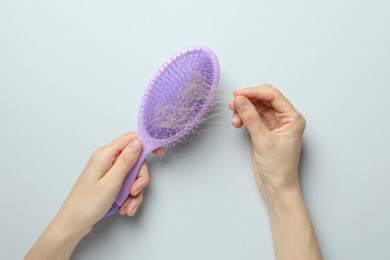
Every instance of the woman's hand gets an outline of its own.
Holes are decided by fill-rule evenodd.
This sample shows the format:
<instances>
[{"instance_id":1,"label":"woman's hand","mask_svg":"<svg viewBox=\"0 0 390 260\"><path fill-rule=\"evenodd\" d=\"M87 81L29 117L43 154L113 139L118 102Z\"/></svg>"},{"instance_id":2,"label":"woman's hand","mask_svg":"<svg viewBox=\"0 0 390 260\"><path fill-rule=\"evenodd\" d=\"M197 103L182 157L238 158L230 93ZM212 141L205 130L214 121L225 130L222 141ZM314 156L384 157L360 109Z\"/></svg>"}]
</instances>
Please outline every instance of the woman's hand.
<instances>
[{"instance_id":1,"label":"woman's hand","mask_svg":"<svg viewBox=\"0 0 390 260\"><path fill-rule=\"evenodd\" d=\"M57 215L49 225L27 255L25 259L68 259L77 243L88 233L90 232L94 224L102 218L112 205L127 174L136 162L142 149L142 144L137 138L137 133L126 133L109 144L96 150L91 157ZM119 210L120 215L133 216L143 200L143 189L149 184L149 176L146 162L142 166L135 182L131 185L129 197ZM164 149L160 148L153 152L159 155L164 155Z\"/></svg>"},{"instance_id":2,"label":"woman's hand","mask_svg":"<svg viewBox=\"0 0 390 260\"><path fill-rule=\"evenodd\" d=\"M67 226L72 226L87 233L91 230L93 225L105 215L112 205L122 184L122 183L128 172L135 164L139 156L142 149L142 144L137 138L137 133L126 133L109 144L96 150L92 155L56 217L61 219L65 222ZM146 163L144 163L136 180L131 187L131 195L126 202L120 209L121 214L127 213L130 217L142 202L142 190L149 182L149 177Z\"/></svg>"},{"instance_id":3,"label":"woman's hand","mask_svg":"<svg viewBox=\"0 0 390 260\"><path fill-rule=\"evenodd\" d=\"M305 119L278 90L267 84L258 87L243 89L234 91L234 100L228 105L233 112L232 124L239 129L244 124L248 130L252 140L252 157L253 171L260 190L267 204L274 244L276 259L322 259L320 251L311 220L302 196L298 178L298 168L303 134L305 127Z\"/></svg>"},{"instance_id":4,"label":"woman's hand","mask_svg":"<svg viewBox=\"0 0 390 260\"><path fill-rule=\"evenodd\" d=\"M234 100L229 104L229 108L233 111L232 125L239 129L244 123L252 139L252 157L253 169L257 184L261 192L267 203L278 193L290 188L299 188L298 175L298 167L303 133L305 128L305 119L279 91L268 84L257 87L235 90L234 93Z\"/></svg>"}]
</instances>

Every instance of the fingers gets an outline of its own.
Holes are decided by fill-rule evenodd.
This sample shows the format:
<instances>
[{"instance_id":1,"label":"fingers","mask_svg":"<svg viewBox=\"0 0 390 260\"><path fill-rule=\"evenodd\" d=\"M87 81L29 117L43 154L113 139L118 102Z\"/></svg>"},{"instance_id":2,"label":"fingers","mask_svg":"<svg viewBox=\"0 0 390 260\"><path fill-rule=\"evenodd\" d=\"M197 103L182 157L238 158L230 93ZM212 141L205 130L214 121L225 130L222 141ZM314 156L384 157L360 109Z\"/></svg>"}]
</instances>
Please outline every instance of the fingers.
<instances>
[{"instance_id":1,"label":"fingers","mask_svg":"<svg viewBox=\"0 0 390 260\"><path fill-rule=\"evenodd\" d=\"M130 188L130 195L133 196L137 196L149 183L149 174L147 165L145 161L143 163L136 179L131 185Z\"/></svg>"},{"instance_id":2,"label":"fingers","mask_svg":"<svg viewBox=\"0 0 390 260\"><path fill-rule=\"evenodd\" d=\"M241 128L243 125L242 121L239 116L237 112L236 107L234 102L230 102L228 105L228 107L233 113L233 114L231 122L232 126L234 126L236 128Z\"/></svg>"},{"instance_id":3,"label":"fingers","mask_svg":"<svg viewBox=\"0 0 390 260\"><path fill-rule=\"evenodd\" d=\"M251 136L252 140L257 140L255 139L262 138L260 137L269 131L262 121L259 114L254 106L246 97L242 96L236 96L234 99L234 104L237 110L237 114L240 119L241 119L243 124L245 125L248 130L248 131Z\"/></svg>"},{"instance_id":4,"label":"fingers","mask_svg":"<svg viewBox=\"0 0 390 260\"><path fill-rule=\"evenodd\" d=\"M127 174L134 165L139 157L140 153L142 149L142 143L137 139L133 139L122 151L111 168L102 178L103 179L108 182L120 186L124 179Z\"/></svg>"},{"instance_id":5,"label":"fingers","mask_svg":"<svg viewBox=\"0 0 390 260\"><path fill-rule=\"evenodd\" d=\"M129 216L134 216L137 210L142 203L143 201L143 192L141 192L136 196L135 197L129 196L129 197L124 204L120 207L119 212L119 214L123 215L127 214Z\"/></svg>"},{"instance_id":6,"label":"fingers","mask_svg":"<svg viewBox=\"0 0 390 260\"><path fill-rule=\"evenodd\" d=\"M153 154L157 155L161 157L164 156L166 151L165 148L161 147L153 151Z\"/></svg>"},{"instance_id":7,"label":"fingers","mask_svg":"<svg viewBox=\"0 0 390 260\"><path fill-rule=\"evenodd\" d=\"M297 110L293 106L280 92L280 91L268 84L264 84L257 87L248 88L235 90L233 94L236 97L242 96L246 97L255 108L261 120L260 121L271 131L296 119L299 114ZM233 111L232 124L234 127L239 128L245 123L238 112L237 105L235 101L228 104L229 109ZM258 118L253 116L252 119L256 121Z\"/></svg>"},{"instance_id":8,"label":"fingers","mask_svg":"<svg viewBox=\"0 0 390 260\"><path fill-rule=\"evenodd\" d=\"M237 128L241 128L243 125L243 123L239 116L237 112L233 112L232 121L233 122L231 122L234 127Z\"/></svg>"},{"instance_id":9,"label":"fingers","mask_svg":"<svg viewBox=\"0 0 390 260\"><path fill-rule=\"evenodd\" d=\"M233 96L244 96L250 100L263 101L267 105L271 107L276 111L280 113L286 112L292 109L296 110L289 101L284 97L280 91L268 84L265 84L258 87L254 87L234 90Z\"/></svg>"},{"instance_id":10,"label":"fingers","mask_svg":"<svg viewBox=\"0 0 390 260\"><path fill-rule=\"evenodd\" d=\"M137 138L137 133L128 132L114 140L109 144L98 149L93 153L86 167L93 175L92 178L97 180L103 177L113 166L122 152L127 146L131 141ZM165 152L164 148L161 147L152 152L159 156L164 156ZM128 163L132 163L129 160Z\"/></svg>"},{"instance_id":11,"label":"fingers","mask_svg":"<svg viewBox=\"0 0 390 260\"><path fill-rule=\"evenodd\" d=\"M146 162L144 162L137 177L137 178L130 188L130 195L128 199L126 201L121 207L119 211L120 214L123 215L127 214L129 216L134 216L135 213L141 204L143 200L143 190L149 183L149 175L147 166Z\"/></svg>"},{"instance_id":12,"label":"fingers","mask_svg":"<svg viewBox=\"0 0 390 260\"><path fill-rule=\"evenodd\" d=\"M98 150L101 150L108 155L110 155L110 160L113 155L114 157L114 161L112 161L112 165L114 163L116 159L122 151L130 142L131 141L137 138L137 134L132 132L128 132L114 140L112 142L101 148Z\"/></svg>"},{"instance_id":13,"label":"fingers","mask_svg":"<svg viewBox=\"0 0 390 260\"><path fill-rule=\"evenodd\" d=\"M121 151L122 151L130 141L136 138L137 138L137 133L129 132L126 133L114 140L109 144L106 147L111 150L116 151L114 150Z\"/></svg>"},{"instance_id":14,"label":"fingers","mask_svg":"<svg viewBox=\"0 0 390 260\"><path fill-rule=\"evenodd\" d=\"M230 102L228 105L228 107L231 111L235 112L233 111L236 111L235 103L234 102Z\"/></svg>"},{"instance_id":15,"label":"fingers","mask_svg":"<svg viewBox=\"0 0 390 260\"><path fill-rule=\"evenodd\" d=\"M129 142L137 137L137 134L135 133L128 132L113 141L109 144L98 149L93 153L86 167L93 174L95 178L99 179L106 174L106 173L112 166L115 162L120 153L129 143Z\"/></svg>"}]
</instances>

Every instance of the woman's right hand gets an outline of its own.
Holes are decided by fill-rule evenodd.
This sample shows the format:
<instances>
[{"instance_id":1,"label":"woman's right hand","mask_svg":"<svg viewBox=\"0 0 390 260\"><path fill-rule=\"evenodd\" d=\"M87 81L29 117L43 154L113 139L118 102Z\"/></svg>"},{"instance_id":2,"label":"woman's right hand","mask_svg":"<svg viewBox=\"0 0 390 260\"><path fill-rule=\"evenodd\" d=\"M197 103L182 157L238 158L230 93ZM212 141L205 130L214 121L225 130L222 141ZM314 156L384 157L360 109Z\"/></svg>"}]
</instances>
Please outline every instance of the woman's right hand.
<instances>
[{"instance_id":1,"label":"woman's right hand","mask_svg":"<svg viewBox=\"0 0 390 260\"><path fill-rule=\"evenodd\" d=\"M280 92L280 91L268 84L257 87L234 90L234 100L229 104L229 108L233 111L232 126L239 128L245 125L251 137L252 143L252 157L253 169L257 184L261 192L267 203L281 192L291 189L296 189L300 191L298 176L298 169L303 132L306 124L304 118Z\"/></svg>"}]
</instances>

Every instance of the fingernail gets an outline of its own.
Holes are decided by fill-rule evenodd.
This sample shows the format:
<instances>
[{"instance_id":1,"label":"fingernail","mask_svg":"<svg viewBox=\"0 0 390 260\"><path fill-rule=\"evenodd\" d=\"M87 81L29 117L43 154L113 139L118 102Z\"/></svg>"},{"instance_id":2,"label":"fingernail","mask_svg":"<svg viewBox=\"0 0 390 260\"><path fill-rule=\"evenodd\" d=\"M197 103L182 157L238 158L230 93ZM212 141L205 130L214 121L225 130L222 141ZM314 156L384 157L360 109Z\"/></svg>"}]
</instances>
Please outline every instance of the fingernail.
<instances>
[{"instance_id":1,"label":"fingernail","mask_svg":"<svg viewBox=\"0 0 390 260\"><path fill-rule=\"evenodd\" d=\"M142 147L142 143L137 139L133 139L135 140L131 141L130 145L130 149L132 149L132 151L136 153L140 151Z\"/></svg>"},{"instance_id":2,"label":"fingernail","mask_svg":"<svg viewBox=\"0 0 390 260\"><path fill-rule=\"evenodd\" d=\"M234 125L237 121L238 123L239 118L237 114L235 113L234 113L232 118L232 122Z\"/></svg>"},{"instance_id":3,"label":"fingernail","mask_svg":"<svg viewBox=\"0 0 390 260\"><path fill-rule=\"evenodd\" d=\"M120 215L125 215L126 213L126 211L124 207L121 207L119 210Z\"/></svg>"},{"instance_id":4,"label":"fingernail","mask_svg":"<svg viewBox=\"0 0 390 260\"><path fill-rule=\"evenodd\" d=\"M131 201L128 209L127 212L128 215L133 216L137 210L137 206L136 208L135 203L131 203Z\"/></svg>"},{"instance_id":5,"label":"fingernail","mask_svg":"<svg viewBox=\"0 0 390 260\"><path fill-rule=\"evenodd\" d=\"M245 109L245 108L247 104L246 100L242 97L236 97L234 100L237 109Z\"/></svg>"}]
</instances>

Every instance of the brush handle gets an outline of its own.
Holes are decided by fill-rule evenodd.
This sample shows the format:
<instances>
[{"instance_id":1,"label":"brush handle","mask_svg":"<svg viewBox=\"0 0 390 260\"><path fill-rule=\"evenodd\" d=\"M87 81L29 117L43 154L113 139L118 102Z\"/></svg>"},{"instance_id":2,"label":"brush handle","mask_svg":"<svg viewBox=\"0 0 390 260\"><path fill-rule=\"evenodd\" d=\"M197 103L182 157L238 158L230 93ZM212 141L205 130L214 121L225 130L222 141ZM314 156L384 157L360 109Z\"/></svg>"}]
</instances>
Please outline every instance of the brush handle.
<instances>
[{"instance_id":1,"label":"brush handle","mask_svg":"<svg viewBox=\"0 0 390 260\"><path fill-rule=\"evenodd\" d=\"M136 163L133 167L128 173L124 180L117 196L112 206L109 210L105 215L104 217L108 217L112 215L116 212L117 212L121 205L125 202L128 197L130 193L130 187L131 185L135 180L144 161L149 153L149 150L144 147L142 150L140 155Z\"/></svg>"}]
</instances>

